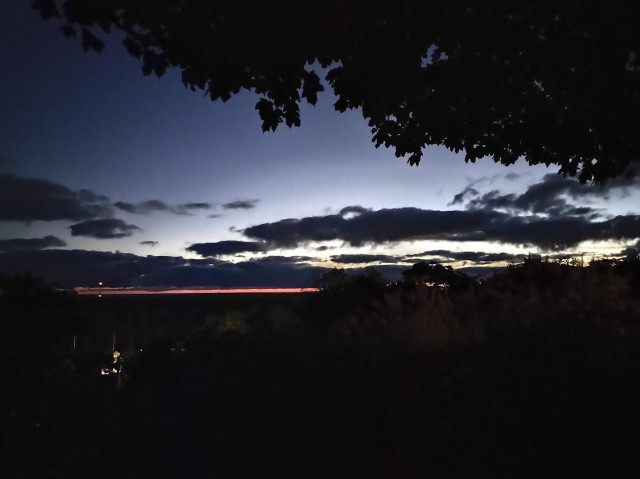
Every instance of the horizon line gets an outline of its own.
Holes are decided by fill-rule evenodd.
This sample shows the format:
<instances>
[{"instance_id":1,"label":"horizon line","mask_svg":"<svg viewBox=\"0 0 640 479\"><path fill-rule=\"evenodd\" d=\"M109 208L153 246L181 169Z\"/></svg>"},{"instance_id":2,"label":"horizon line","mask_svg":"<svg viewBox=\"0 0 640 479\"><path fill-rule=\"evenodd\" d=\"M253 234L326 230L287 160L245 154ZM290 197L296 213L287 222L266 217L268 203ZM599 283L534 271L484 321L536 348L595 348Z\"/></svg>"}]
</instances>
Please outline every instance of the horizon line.
<instances>
[{"instance_id":1,"label":"horizon line","mask_svg":"<svg viewBox=\"0 0 640 479\"><path fill-rule=\"evenodd\" d=\"M119 287L76 287L71 289L79 295L97 296L104 295L150 295L173 294L242 294L259 293L263 294L284 293L288 294L314 292L319 291L319 288L307 287L284 287L280 288L268 287L245 287L217 288L190 287L184 288L143 288Z\"/></svg>"}]
</instances>

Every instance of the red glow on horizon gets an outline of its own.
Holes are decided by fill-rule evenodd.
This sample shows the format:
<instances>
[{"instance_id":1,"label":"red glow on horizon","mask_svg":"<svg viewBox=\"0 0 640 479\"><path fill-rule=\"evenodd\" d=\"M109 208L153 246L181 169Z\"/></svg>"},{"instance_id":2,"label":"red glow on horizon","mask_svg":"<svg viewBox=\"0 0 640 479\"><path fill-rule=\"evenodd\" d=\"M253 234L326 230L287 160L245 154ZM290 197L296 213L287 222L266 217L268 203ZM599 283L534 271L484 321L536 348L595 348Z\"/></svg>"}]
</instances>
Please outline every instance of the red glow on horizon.
<instances>
[{"instance_id":1,"label":"red glow on horizon","mask_svg":"<svg viewBox=\"0 0 640 479\"><path fill-rule=\"evenodd\" d=\"M172 294L244 294L267 293L285 293L289 294L298 293L315 292L319 290L318 288L241 288L195 289L187 289L183 288L158 290L150 289L105 288L101 288L100 292L98 288L78 287L73 290L79 295L93 295L97 296L116 295L149 295Z\"/></svg>"}]
</instances>

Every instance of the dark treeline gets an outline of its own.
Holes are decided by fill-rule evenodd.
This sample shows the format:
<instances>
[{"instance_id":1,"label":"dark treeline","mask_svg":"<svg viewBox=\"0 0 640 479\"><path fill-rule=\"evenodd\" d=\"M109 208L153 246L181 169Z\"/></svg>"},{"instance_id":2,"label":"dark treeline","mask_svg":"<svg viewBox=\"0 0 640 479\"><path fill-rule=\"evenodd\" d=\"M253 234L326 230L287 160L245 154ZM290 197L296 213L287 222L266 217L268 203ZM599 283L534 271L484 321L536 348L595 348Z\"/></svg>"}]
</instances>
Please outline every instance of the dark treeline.
<instances>
[{"instance_id":1,"label":"dark treeline","mask_svg":"<svg viewBox=\"0 0 640 479\"><path fill-rule=\"evenodd\" d=\"M0 278L0 309L2 346L2 477L158 477L162 478L353 477L616 477L633 471L640 427L640 385L640 258L631 254L623 261L596 261L587 265L529 259L480 281L438 264L418 263L405 272L403 282L390 283L372 268L357 276L336 268L317 279L320 292L295 295L208 295L113 297L83 297L60 292L32 277ZM121 352L116 365L111 349Z\"/></svg>"}]
</instances>

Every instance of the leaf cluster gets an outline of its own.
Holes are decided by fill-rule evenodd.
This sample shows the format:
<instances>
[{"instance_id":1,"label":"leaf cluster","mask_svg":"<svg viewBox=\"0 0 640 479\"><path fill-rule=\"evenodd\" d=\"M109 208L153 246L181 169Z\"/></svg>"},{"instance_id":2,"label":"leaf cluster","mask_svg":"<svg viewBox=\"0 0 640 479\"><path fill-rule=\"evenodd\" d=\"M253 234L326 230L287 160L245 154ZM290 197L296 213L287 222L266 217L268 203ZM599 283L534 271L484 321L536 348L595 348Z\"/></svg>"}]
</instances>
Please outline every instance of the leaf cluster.
<instances>
[{"instance_id":1,"label":"leaf cluster","mask_svg":"<svg viewBox=\"0 0 640 479\"><path fill-rule=\"evenodd\" d=\"M442 145L453 151L463 151L467 162L488 156L507 166L524 157L529 164L558 165L563 174L578 175L581 181L603 182L622 173L640 154L637 132L640 126L640 35L636 26L640 5L630 2L612 8L596 2L517 2L498 0L372 2L331 0L302 2L291 0L272 2L244 0L34 0L43 18L58 18L65 36L81 35L83 49L100 51L104 45L96 32L97 27L107 32L114 27L125 32L124 45L129 53L142 61L143 74L162 76L168 68L180 68L185 87L203 91L212 99L225 101L241 90L250 90L260 96L256 106L264 131L273 130L283 123L290 127L300 125L299 105L303 100L314 105L323 87L319 72L336 95L335 110L360 109L371 129L373 143L392 148L412 165L420 163L426 145Z\"/></svg>"}]
</instances>

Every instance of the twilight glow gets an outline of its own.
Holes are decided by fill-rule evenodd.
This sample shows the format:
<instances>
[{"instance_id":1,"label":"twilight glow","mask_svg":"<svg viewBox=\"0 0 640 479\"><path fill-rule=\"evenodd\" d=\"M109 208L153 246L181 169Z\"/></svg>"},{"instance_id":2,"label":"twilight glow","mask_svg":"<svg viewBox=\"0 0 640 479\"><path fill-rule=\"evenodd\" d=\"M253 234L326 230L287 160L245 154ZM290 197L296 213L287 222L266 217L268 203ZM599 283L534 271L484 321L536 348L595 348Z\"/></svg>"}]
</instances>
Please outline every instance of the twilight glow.
<instances>
[{"instance_id":1,"label":"twilight glow","mask_svg":"<svg viewBox=\"0 0 640 479\"><path fill-rule=\"evenodd\" d=\"M32 272L63 287L95 287L100 279L109 287L153 291L160 286L174 291L200 287L230 291L236 288L301 288L311 286L323 269L375 267L392 280L417 261L436 261L478 273L519 261L530 252L556 257L586 254L586 258L618 256L640 239L640 181L637 172L601 188L557 176L554 170L520 164L505 168L486 158L472 165L444 148L429 148L420 167L410 167L388 150L374 148L367 125L358 111L336 114L330 93L321 94L317 107L302 107L302 127L262 134L254 106L256 97L243 92L226 103L213 103L181 86L179 72L171 71L161 80L140 75L138 62L127 55L115 36L100 54L84 53L79 44L65 41L52 22L42 22L28 4L7 5L0 24L13 40L0 45L5 74L0 77L3 129L0 135L0 273Z\"/></svg>"}]
</instances>

